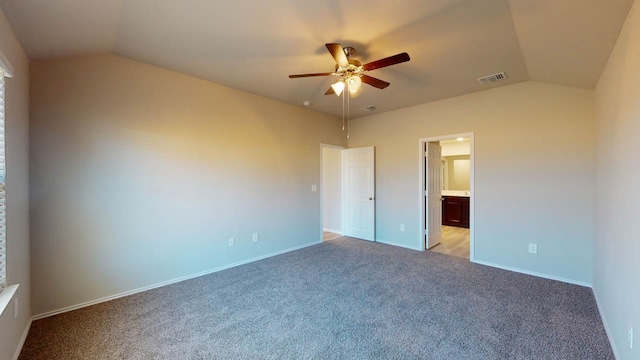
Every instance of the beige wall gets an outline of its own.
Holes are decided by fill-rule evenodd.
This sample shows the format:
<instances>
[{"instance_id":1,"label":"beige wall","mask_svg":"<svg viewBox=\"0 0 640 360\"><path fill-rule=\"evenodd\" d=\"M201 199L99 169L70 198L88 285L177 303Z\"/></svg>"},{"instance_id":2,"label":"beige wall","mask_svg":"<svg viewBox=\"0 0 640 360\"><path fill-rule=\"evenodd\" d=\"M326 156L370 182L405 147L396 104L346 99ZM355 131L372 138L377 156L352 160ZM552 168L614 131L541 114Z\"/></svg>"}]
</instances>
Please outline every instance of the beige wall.
<instances>
[{"instance_id":1,"label":"beige wall","mask_svg":"<svg viewBox=\"0 0 640 360\"><path fill-rule=\"evenodd\" d=\"M13 33L4 15L0 9L0 52L11 64L14 70L14 77L6 80L6 135L7 187L7 274L8 284L21 284L13 302L18 301L19 316L14 319L13 303L0 317L0 360L12 359L27 328L31 315L30 300L31 302L29 239L29 195L28 191L29 175L28 169L29 127L29 62Z\"/></svg>"},{"instance_id":2,"label":"beige wall","mask_svg":"<svg viewBox=\"0 0 640 360\"><path fill-rule=\"evenodd\" d=\"M470 190L470 159L453 159L453 186L452 190Z\"/></svg>"},{"instance_id":3,"label":"beige wall","mask_svg":"<svg viewBox=\"0 0 640 360\"><path fill-rule=\"evenodd\" d=\"M482 262L589 285L592 279L594 144L593 91L584 90L535 82L524 82L518 84L358 119L352 122L349 147L376 146L376 193L376 238L380 241L416 248L421 246L420 228L419 139L470 132L474 132L475 178L475 227L475 259ZM528 254L527 244L531 242L538 244L538 255ZM399 232L399 224L406 224L407 231Z\"/></svg>"},{"instance_id":4,"label":"beige wall","mask_svg":"<svg viewBox=\"0 0 640 360\"><path fill-rule=\"evenodd\" d=\"M311 192L311 186L320 184L320 143L346 145L339 120L310 111L112 55L33 62L32 67L31 127L33 299L34 313L40 314L117 294L317 242L321 239L320 192ZM261 234L258 243L250 241L253 232ZM235 238L235 247L227 246L230 237Z\"/></svg>"},{"instance_id":5,"label":"beige wall","mask_svg":"<svg viewBox=\"0 0 640 360\"><path fill-rule=\"evenodd\" d=\"M447 162L446 169L447 170L446 183L444 189L449 190L462 190L466 191L470 190L470 155L464 155L460 156L452 156L442 157L442 160Z\"/></svg>"},{"instance_id":6,"label":"beige wall","mask_svg":"<svg viewBox=\"0 0 640 360\"><path fill-rule=\"evenodd\" d=\"M640 165L638 157L640 153L640 53L640 3L634 3L614 49L596 88L596 160L597 178L595 216L595 242L594 291L598 300L605 324L619 359L640 359L640 222L638 218L640 214ZM629 349L627 338L629 326L635 326L635 342L633 350Z\"/></svg>"}]
</instances>

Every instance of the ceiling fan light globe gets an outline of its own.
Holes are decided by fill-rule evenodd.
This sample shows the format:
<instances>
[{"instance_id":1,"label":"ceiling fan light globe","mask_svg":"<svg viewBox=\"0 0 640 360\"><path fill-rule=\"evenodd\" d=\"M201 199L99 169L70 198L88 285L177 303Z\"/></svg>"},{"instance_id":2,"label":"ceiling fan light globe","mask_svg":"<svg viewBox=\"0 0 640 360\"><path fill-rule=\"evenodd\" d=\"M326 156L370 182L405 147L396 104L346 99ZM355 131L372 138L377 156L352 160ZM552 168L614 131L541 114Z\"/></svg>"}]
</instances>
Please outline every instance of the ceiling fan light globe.
<instances>
[{"instance_id":1,"label":"ceiling fan light globe","mask_svg":"<svg viewBox=\"0 0 640 360\"><path fill-rule=\"evenodd\" d=\"M354 90L361 88L362 82L360 76L354 75L347 77L347 83L350 90L351 92L352 88Z\"/></svg>"},{"instance_id":2,"label":"ceiling fan light globe","mask_svg":"<svg viewBox=\"0 0 640 360\"><path fill-rule=\"evenodd\" d=\"M339 81L331 85L332 88L337 96L340 96L343 91L345 87L345 83L343 81Z\"/></svg>"},{"instance_id":3,"label":"ceiling fan light globe","mask_svg":"<svg viewBox=\"0 0 640 360\"><path fill-rule=\"evenodd\" d=\"M350 87L349 88L349 93L351 98L354 98L360 95L363 91L363 90L362 86L359 86L354 88Z\"/></svg>"}]
</instances>

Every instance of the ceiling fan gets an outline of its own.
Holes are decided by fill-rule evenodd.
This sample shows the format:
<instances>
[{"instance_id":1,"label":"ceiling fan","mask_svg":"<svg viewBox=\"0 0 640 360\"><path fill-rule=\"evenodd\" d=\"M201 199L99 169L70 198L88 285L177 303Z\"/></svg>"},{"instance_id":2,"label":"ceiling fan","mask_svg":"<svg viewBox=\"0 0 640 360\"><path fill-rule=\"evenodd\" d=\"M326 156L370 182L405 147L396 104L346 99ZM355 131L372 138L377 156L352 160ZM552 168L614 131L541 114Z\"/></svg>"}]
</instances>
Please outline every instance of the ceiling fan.
<instances>
[{"instance_id":1,"label":"ceiling fan","mask_svg":"<svg viewBox=\"0 0 640 360\"><path fill-rule=\"evenodd\" d=\"M325 76L338 76L340 79L329 88L325 95L335 94L340 96L344 89L347 89L351 97L359 96L362 91L361 85L363 82L377 88L382 89L388 87L391 83L366 75L365 72L405 62L410 60L409 55L405 52L364 64L357 60L350 57L355 53L354 47L343 47L338 43L327 43L326 46L336 62L335 71L333 72L289 75L289 78L295 78Z\"/></svg>"}]
</instances>

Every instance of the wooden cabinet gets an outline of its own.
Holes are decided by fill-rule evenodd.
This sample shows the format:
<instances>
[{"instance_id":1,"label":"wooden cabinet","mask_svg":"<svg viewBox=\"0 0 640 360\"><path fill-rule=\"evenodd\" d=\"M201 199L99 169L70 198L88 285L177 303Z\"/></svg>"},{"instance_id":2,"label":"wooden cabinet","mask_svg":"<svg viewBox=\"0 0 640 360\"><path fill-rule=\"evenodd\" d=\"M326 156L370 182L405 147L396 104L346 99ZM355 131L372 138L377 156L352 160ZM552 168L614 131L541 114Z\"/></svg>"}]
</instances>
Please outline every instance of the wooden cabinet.
<instances>
[{"instance_id":1,"label":"wooden cabinet","mask_svg":"<svg viewBox=\"0 0 640 360\"><path fill-rule=\"evenodd\" d=\"M454 226L459 227L469 228L469 197L447 196L443 196L442 207L442 225Z\"/></svg>"}]
</instances>

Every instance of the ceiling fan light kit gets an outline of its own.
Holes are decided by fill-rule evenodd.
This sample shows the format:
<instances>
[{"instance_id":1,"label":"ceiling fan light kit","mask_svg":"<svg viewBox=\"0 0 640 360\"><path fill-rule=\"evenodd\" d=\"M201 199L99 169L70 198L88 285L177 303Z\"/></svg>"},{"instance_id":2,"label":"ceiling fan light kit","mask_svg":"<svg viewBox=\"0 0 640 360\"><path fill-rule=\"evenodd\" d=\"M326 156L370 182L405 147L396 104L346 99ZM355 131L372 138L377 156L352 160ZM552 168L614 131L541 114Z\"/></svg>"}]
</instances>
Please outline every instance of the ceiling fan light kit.
<instances>
[{"instance_id":1,"label":"ceiling fan light kit","mask_svg":"<svg viewBox=\"0 0 640 360\"><path fill-rule=\"evenodd\" d=\"M331 89L332 88L334 93L338 96L340 96L345 87L346 86L344 81L342 79L337 82L331 85Z\"/></svg>"},{"instance_id":2,"label":"ceiling fan light kit","mask_svg":"<svg viewBox=\"0 0 640 360\"><path fill-rule=\"evenodd\" d=\"M326 47L333 57L336 63L334 72L328 73L314 73L293 75L289 75L290 78L312 77L325 76L338 76L339 80L330 86L332 87L324 94L326 95L335 94L340 97L346 87L351 97L356 97L362 93L362 84L363 82L380 89L384 89L390 85L388 82L366 75L366 72L408 61L410 60L409 55L405 52L365 64L364 65L359 61L352 58L356 50L352 47L342 47L342 45L337 43L327 43Z\"/></svg>"},{"instance_id":3,"label":"ceiling fan light kit","mask_svg":"<svg viewBox=\"0 0 640 360\"><path fill-rule=\"evenodd\" d=\"M347 138L349 138L349 134L348 130L349 126L348 120L349 110L349 98L354 98L360 95L363 91L362 82L382 90L390 85L390 83L364 74L369 71L409 61L411 57L405 52L364 64L355 59L351 58L355 51L354 47L342 47L342 45L337 43L326 43L326 47L333 57L336 63L334 72L328 73L315 73L292 75L288 78L316 77L321 76L338 76L339 78L325 93L325 95L335 94L340 97L344 92L343 103L343 131L345 128L345 100L346 98L347 116Z\"/></svg>"},{"instance_id":4,"label":"ceiling fan light kit","mask_svg":"<svg viewBox=\"0 0 640 360\"><path fill-rule=\"evenodd\" d=\"M346 78L347 86L351 97L355 97L359 96L362 92L362 82L361 78L359 74L355 74Z\"/></svg>"}]
</instances>

